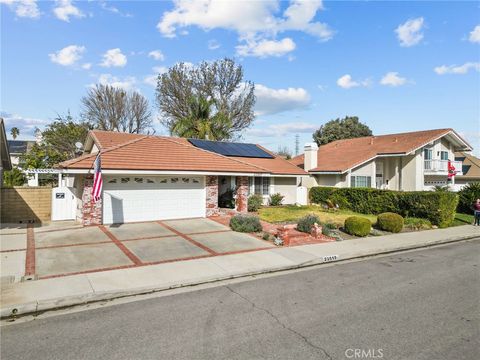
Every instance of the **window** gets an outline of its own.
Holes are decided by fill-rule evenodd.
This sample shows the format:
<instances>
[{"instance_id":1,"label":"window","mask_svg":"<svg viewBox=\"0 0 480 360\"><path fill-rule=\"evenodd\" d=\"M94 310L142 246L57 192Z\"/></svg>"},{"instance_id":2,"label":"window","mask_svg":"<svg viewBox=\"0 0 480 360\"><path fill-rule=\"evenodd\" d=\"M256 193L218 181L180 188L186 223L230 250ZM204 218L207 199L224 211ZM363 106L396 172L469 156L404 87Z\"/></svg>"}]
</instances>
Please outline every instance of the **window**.
<instances>
[{"instance_id":1,"label":"window","mask_svg":"<svg viewBox=\"0 0 480 360\"><path fill-rule=\"evenodd\" d=\"M183 183L189 183L190 181L190 179L188 178L183 177L182 180Z\"/></svg>"},{"instance_id":2,"label":"window","mask_svg":"<svg viewBox=\"0 0 480 360\"><path fill-rule=\"evenodd\" d=\"M192 178L192 182L195 183L200 183L200 179L198 178Z\"/></svg>"},{"instance_id":3,"label":"window","mask_svg":"<svg viewBox=\"0 0 480 360\"><path fill-rule=\"evenodd\" d=\"M117 183L117 179L115 178L110 180L109 179L108 183Z\"/></svg>"},{"instance_id":4,"label":"window","mask_svg":"<svg viewBox=\"0 0 480 360\"><path fill-rule=\"evenodd\" d=\"M351 176L351 187L354 188L371 187L371 177L369 176Z\"/></svg>"},{"instance_id":5,"label":"window","mask_svg":"<svg viewBox=\"0 0 480 360\"><path fill-rule=\"evenodd\" d=\"M441 154L441 160L448 160L448 152L446 151L441 151L440 156Z\"/></svg>"},{"instance_id":6,"label":"window","mask_svg":"<svg viewBox=\"0 0 480 360\"><path fill-rule=\"evenodd\" d=\"M424 149L424 160L431 160L432 158L432 150L430 149Z\"/></svg>"},{"instance_id":7,"label":"window","mask_svg":"<svg viewBox=\"0 0 480 360\"><path fill-rule=\"evenodd\" d=\"M166 183L167 183L168 179L166 178L161 178L159 182L163 184Z\"/></svg>"},{"instance_id":8,"label":"window","mask_svg":"<svg viewBox=\"0 0 480 360\"><path fill-rule=\"evenodd\" d=\"M249 194L253 184L253 186L254 194L263 195L269 195L270 178L268 177L256 177L254 178L249 178Z\"/></svg>"},{"instance_id":9,"label":"window","mask_svg":"<svg viewBox=\"0 0 480 360\"><path fill-rule=\"evenodd\" d=\"M134 180L136 183L143 183L143 178L139 177L135 177Z\"/></svg>"},{"instance_id":10,"label":"window","mask_svg":"<svg viewBox=\"0 0 480 360\"><path fill-rule=\"evenodd\" d=\"M177 183L179 179L180 178L171 178L170 181L172 183Z\"/></svg>"},{"instance_id":11,"label":"window","mask_svg":"<svg viewBox=\"0 0 480 360\"><path fill-rule=\"evenodd\" d=\"M130 178L128 177L124 178L121 178L121 183L128 183L130 180Z\"/></svg>"}]
</instances>

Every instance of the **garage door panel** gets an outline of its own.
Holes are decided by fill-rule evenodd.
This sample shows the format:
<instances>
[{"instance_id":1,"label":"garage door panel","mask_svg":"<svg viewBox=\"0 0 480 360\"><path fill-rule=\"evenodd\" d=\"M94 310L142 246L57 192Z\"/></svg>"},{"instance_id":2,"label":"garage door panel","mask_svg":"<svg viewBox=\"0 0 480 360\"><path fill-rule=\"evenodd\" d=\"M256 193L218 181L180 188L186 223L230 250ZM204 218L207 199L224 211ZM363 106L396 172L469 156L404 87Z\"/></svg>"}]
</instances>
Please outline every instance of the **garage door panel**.
<instances>
[{"instance_id":1,"label":"garage door panel","mask_svg":"<svg viewBox=\"0 0 480 360\"><path fill-rule=\"evenodd\" d=\"M155 183L139 183L131 181L122 184L119 180L115 183L109 183L107 178L104 190L104 204L103 209L104 223L115 223L173 219L195 217L205 217L205 188L203 178L195 178L196 183L190 178L174 178L175 182L172 182L172 178L167 178L168 182L165 184L165 178L148 178Z\"/></svg>"}]
</instances>

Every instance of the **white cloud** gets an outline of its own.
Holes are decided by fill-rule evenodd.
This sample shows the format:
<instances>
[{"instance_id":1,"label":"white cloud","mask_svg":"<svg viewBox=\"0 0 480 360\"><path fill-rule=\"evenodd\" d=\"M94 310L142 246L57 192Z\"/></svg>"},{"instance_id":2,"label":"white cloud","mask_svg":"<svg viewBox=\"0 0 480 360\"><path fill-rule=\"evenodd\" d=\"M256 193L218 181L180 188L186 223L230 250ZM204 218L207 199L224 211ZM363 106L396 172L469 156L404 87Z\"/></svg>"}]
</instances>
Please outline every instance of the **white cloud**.
<instances>
[{"instance_id":1,"label":"white cloud","mask_svg":"<svg viewBox=\"0 0 480 360\"><path fill-rule=\"evenodd\" d=\"M132 17L133 15L129 13L125 13L121 11L116 7L110 4L108 4L106 0L100 0L99 3L101 7L101 8L105 10L121 16L124 17Z\"/></svg>"},{"instance_id":2,"label":"white cloud","mask_svg":"<svg viewBox=\"0 0 480 360\"><path fill-rule=\"evenodd\" d=\"M36 18L40 17L41 13L39 9L37 4L37 0L0 0L0 4L4 4L8 6L11 10L15 12L16 16L20 17L31 18Z\"/></svg>"},{"instance_id":3,"label":"white cloud","mask_svg":"<svg viewBox=\"0 0 480 360\"><path fill-rule=\"evenodd\" d=\"M63 21L68 22L70 21L70 17L75 17L80 18L85 16L85 15L80 9L73 5L73 1L69 0L57 0L56 2L56 6L53 10L54 13L57 18Z\"/></svg>"},{"instance_id":4,"label":"white cloud","mask_svg":"<svg viewBox=\"0 0 480 360\"><path fill-rule=\"evenodd\" d=\"M75 45L71 45L62 49L50 54L49 55L51 61L60 65L65 66L70 66L74 65L81 59L83 54L85 50L84 46Z\"/></svg>"},{"instance_id":5,"label":"white cloud","mask_svg":"<svg viewBox=\"0 0 480 360\"><path fill-rule=\"evenodd\" d=\"M351 75L347 74L345 74L337 80L337 85L345 89L348 89L356 87L366 87L370 85L370 80L367 79L359 81L356 81L352 79Z\"/></svg>"},{"instance_id":6,"label":"white cloud","mask_svg":"<svg viewBox=\"0 0 480 360\"><path fill-rule=\"evenodd\" d=\"M87 70L91 69L92 65L91 63L83 63L81 67L86 70Z\"/></svg>"},{"instance_id":7,"label":"white cloud","mask_svg":"<svg viewBox=\"0 0 480 360\"><path fill-rule=\"evenodd\" d=\"M260 84L256 84L255 87L256 102L255 107L256 115L269 115L291 110L305 108L310 104L310 96L306 90L302 88L272 89Z\"/></svg>"},{"instance_id":8,"label":"white cloud","mask_svg":"<svg viewBox=\"0 0 480 360\"><path fill-rule=\"evenodd\" d=\"M149 75L145 77L143 81L144 83L153 87L156 87L157 85L157 79L159 74L162 74L168 72L168 68L163 66L157 66L152 68L154 74Z\"/></svg>"},{"instance_id":9,"label":"white cloud","mask_svg":"<svg viewBox=\"0 0 480 360\"><path fill-rule=\"evenodd\" d=\"M407 79L403 77L399 76L399 72L387 72L382 78L380 82L381 85L383 85L395 87L403 85L407 83Z\"/></svg>"},{"instance_id":10,"label":"white cloud","mask_svg":"<svg viewBox=\"0 0 480 360\"><path fill-rule=\"evenodd\" d=\"M211 50L215 50L221 47L220 43L216 40L214 39L212 39L208 41L208 49Z\"/></svg>"},{"instance_id":11,"label":"white cloud","mask_svg":"<svg viewBox=\"0 0 480 360\"><path fill-rule=\"evenodd\" d=\"M164 54L159 50L154 50L150 52L149 52L148 56L153 58L155 60L159 61L163 61L165 58Z\"/></svg>"},{"instance_id":12,"label":"white cloud","mask_svg":"<svg viewBox=\"0 0 480 360\"><path fill-rule=\"evenodd\" d=\"M395 31L400 42L400 46L407 47L413 46L417 44L422 40L424 36L422 32L424 25L424 20L423 16L418 18L408 20L404 23L398 26Z\"/></svg>"},{"instance_id":13,"label":"white cloud","mask_svg":"<svg viewBox=\"0 0 480 360\"><path fill-rule=\"evenodd\" d=\"M480 43L480 25L477 25L470 33L469 37L469 41L475 43Z\"/></svg>"},{"instance_id":14,"label":"white cloud","mask_svg":"<svg viewBox=\"0 0 480 360\"><path fill-rule=\"evenodd\" d=\"M310 133L316 130L319 126L314 124L305 122L289 122L291 123L276 124L270 125L266 127L262 128L255 128L247 130L247 135L257 137L282 137L286 135L298 133Z\"/></svg>"},{"instance_id":15,"label":"white cloud","mask_svg":"<svg viewBox=\"0 0 480 360\"><path fill-rule=\"evenodd\" d=\"M435 72L440 75L449 74L465 74L469 72L469 70L478 71L480 72L480 62L468 62L460 66L454 65L444 65L433 68Z\"/></svg>"},{"instance_id":16,"label":"white cloud","mask_svg":"<svg viewBox=\"0 0 480 360\"><path fill-rule=\"evenodd\" d=\"M266 40L271 40L274 44L278 43L276 39L277 34L286 31L301 31L316 37L323 42L332 38L334 33L326 24L314 21L317 12L323 9L322 1L318 0L305 1L301 0L291 0L289 6L282 14L278 14L281 8L279 0L250 1L202 0L195 1L176 0L173 10L165 12L156 28L166 37L174 37L183 29L190 26L196 26L206 31L217 28L231 30L238 33L240 42L247 42L247 44L241 45L247 50L240 50L249 53L248 48L252 46L246 41L257 43L262 43ZM274 52L277 57L278 52Z\"/></svg>"},{"instance_id":17,"label":"white cloud","mask_svg":"<svg viewBox=\"0 0 480 360\"><path fill-rule=\"evenodd\" d=\"M103 60L101 64L100 65L104 67L122 67L126 65L127 63L127 57L123 54L119 48L115 48L107 51L103 56Z\"/></svg>"},{"instance_id":18,"label":"white cloud","mask_svg":"<svg viewBox=\"0 0 480 360\"><path fill-rule=\"evenodd\" d=\"M279 41L273 40L262 40L258 41L252 40L247 40L246 44L237 46L236 48L238 56L251 56L263 58L270 56L274 56L279 57L284 55L294 50L296 46L295 42L290 38L285 38Z\"/></svg>"},{"instance_id":19,"label":"white cloud","mask_svg":"<svg viewBox=\"0 0 480 360\"><path fill-rule=\"evenodd\" d=\"M134 90L135 88L136 82L137 82L135 77L131 76L127 76L122 78L108 74L101 74L98 79L98 83L104 85L108 85L126 90ZM91 84L92 87L96 84Z\"/></svg>"},{"instance_id":20,"label":"white cloud","mask_svg":"<svg viewBox=\"0 0 480 360\"><path fill-rule=\"evenodd\" d=\"M0 116L4 119L7 136L11 135L10 134L10 130L13 126L19 128L20 132L20 138L23 139L29 138L33 138L35 129L36 128L42 129L51 121L43 119L33 118L24 117L18 114L12 114L7 112L1 111Z\"/></svg>"}]
</instances>

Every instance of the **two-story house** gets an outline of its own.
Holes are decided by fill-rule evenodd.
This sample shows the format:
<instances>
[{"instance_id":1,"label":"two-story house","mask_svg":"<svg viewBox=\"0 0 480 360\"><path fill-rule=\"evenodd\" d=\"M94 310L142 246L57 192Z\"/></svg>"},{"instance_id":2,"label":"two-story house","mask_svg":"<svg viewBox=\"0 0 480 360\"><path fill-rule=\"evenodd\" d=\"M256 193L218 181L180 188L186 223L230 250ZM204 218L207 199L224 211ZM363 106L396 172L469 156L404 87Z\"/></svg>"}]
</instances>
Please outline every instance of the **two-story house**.
<instances>
[{"instance_id":1,"label":"two-story house","mask_svg":"<svg viewBox=\"0 0 480 360\"><path fill-rule=\"evenodd\" d=\"M304 178L304 184L309 187L316 186L355 187L368 187L380 189L401 190L407 191L430 190L436 185L454 184L455 176L448 178L449 163L455 168L456 175L462 175L462 163L455 160L455 151L471 151L472 147L452 129L439 129L433 130L365 137L335 141L331 143L318 147L316 143L306 143L304 153L292 159L291 162L307 171L311 176Z\"/></svg>"}]
</instances>

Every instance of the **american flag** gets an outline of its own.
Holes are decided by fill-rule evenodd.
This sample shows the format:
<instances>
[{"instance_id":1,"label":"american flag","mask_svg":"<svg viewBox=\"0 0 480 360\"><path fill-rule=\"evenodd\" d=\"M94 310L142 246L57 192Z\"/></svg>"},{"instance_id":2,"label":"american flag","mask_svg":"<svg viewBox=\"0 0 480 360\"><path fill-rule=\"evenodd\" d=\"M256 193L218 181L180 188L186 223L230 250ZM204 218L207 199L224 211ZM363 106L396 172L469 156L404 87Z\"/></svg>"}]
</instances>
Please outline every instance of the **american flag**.
<instances>
[{"instance_id":1,"label":"american flag","mask_svg":"<svg viewBox=\"0 0 480 360\"><path fill-rule=\"evenodd\" d=\"M95 160L94 165L94 179L92 193L94 203L95 202L99 201L101 199L102 189L103 182L101 172L101 163L100 154L98 154Z\"/></svg>"}]
</instances>

